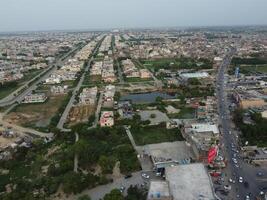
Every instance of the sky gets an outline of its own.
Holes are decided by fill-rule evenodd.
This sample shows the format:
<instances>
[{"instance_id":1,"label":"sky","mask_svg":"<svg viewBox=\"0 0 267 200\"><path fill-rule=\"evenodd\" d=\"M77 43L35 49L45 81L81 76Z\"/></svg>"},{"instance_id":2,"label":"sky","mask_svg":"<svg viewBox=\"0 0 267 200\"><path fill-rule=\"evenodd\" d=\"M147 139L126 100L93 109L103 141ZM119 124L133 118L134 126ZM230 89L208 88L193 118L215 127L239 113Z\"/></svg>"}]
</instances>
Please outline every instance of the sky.
<instances>
[{"instance_id":1,"label":"sky","mask_svg":"<svg viewBox=\"0 0 267 200\"><path fill-rule=\"evenodd\" d=\"M31 31L54 30L89 29L130 28L178 27L199 26L250 25L267 25L267 0L0 0L0 32L17 31Z\"/></svg>"}]
</instances>

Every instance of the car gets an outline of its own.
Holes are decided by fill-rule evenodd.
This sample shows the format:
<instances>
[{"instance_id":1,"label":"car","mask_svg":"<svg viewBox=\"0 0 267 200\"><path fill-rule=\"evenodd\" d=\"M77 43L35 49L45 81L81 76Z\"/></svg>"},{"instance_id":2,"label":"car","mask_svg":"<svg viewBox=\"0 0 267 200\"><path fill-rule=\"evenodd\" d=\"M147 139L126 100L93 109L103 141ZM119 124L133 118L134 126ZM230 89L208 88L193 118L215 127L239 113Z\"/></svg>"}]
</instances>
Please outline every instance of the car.
<instances>
[{"instance_id":1,"label":"car","mask_svg":"<svg viewBox=\"0 0 267 200\"><path fill-rule=\"evenodd\" d=\"M234 181L231 177L229 180L229 183L233 183L234 185L235 181L235 179Z\"/></svg>"},{"instance_id":2,"label":"car","mask_svg":"<svg viewBox=\"0 0 267 200\"><path fill-rule=\"evenodd\" d=\"M239 179L239 183L243 183L243 177L240 176Z\"/></svg>"},{"instance_id":3,"label":"car","mask_svg":"<svg viewBox=\"0 0 267 200\"><path fill-rule=\"evenodd\" d=\"M119 189L121 193L123 193L125 189L125 187L121 186L123 187L119 187L121 188Z\"/></svg>"},{"instance_id":4,"label":"car","mask_svg":"<svg viewBox=\"0 0 267 200\"><path fill-rule=\"evenodd\" d=\"M226 190L231 190L231 186L229 185L225 185L224 188Z\"/></svg>"},{"instance_id":5,"label":"car","mask_svg":"<svg viewBox=\"0 0 267 200\"><path fill-rule=\"evenodd\" d=\"M141 176L146 179L149 179L151 177L145 173L141 173L143 174Z\"/></svg>"},{"instance_id":6,"label":"car","mask_svg":"<svg viewBox=\"0 0 267 200\"><path fill-rule=\"evenodd\" d=\"M249 186L249 184L246 180L244 183L245 188L248 188Z\"/></svg>"},{"instance_id":7,"label":"car","mask_svg":"<svg viewBox=\"0 0 267 200\"><path fill-rule=\"evenodd\" d=\"M264 174L265 173L259 172L257 172L257 176L263 176Z\"/></svg>"},{"instance_id":8,"label":"car","mask_svg":"<svg viewBox=\"0 0 267 200\"><path fill-rule=\"evenodd\" d=\"M262 196L265 195L265 192L261 191L260 192L259 194Z\"/></svg>"},{"instance_id":9,"label":"car","mask_svg":"<svg viewBox=\"0 0 267 200\"><path fill-rule=\"evenodd\" d=\"M156 172L156 176L159 176L157 177L161 176L161 172Z\"/></svg>"},{"instance_id":10,"label":"car","mask_svg":"<svg viewBox=\"0 0 267 200\"><path fill-rule=\"evenodd\" d=\"M245 200L250 200L250 196L248 195L246 195Z\"/></svg>"},{"instance_id":11,"label":"car","mask_svg":"<svg viewBox=\"0 0 267 200\"><path fill-rule=\"evenodd\" d=\"M236 166L234 167L239 168L239 165L237 164L234 165Z\"/></svg>"},{"instance_id":12,"label":"car","mask_svg":"<svg viewBox=\"0 0 267 200\"><path fill-rule=\"evenodd\" d=\"M132 177L132 174L127 174L127 176L126 174L124 178L127 179Z\"/></svg>"}]
</instances>

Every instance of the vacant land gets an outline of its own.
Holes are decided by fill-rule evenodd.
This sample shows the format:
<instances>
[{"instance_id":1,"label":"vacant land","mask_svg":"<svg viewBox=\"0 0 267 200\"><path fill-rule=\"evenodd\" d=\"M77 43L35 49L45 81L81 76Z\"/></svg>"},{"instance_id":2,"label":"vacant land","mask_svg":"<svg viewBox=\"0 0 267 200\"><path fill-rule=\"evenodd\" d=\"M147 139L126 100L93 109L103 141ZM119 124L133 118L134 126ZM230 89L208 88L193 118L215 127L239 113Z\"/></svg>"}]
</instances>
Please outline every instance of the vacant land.
<instances>
[{"instance_id":1,"label":"vacant land","mask_svg":"<svg viewBox=\"0 0 267 200\"><path fill-rule=\"evenodd\" d=\"M70 112L69 114L69 118L70 126L75 124L78 123L84 122L88 121L89 117L95 114L95 106L89 105L79 105L72 107Z\"/></svg>"},{"instance_id":2,"label":"vacant land","mask_svg":"<svg viewBox=\"0 0 267 200\"><path fill-rule=\"evenodd\" d=\"M44 70L42 69L40 70L33 70L26 73L24 73L24 77L21 79L17 81L12 82L4 84L5 85L0 85L0 99L1 99L7 96L11 93L18 89L20 87L28 81L35 77L36 76Z\"/></svg>"},{"instance_id":3,"label":"vacant land","mask_svg":"<svg viewBox=\"0 0 267 200\"><path fill-rule=\"evenodd\" d=\"M181 134L179 129L166 129L165 124L166 123L155 126L137 127L132 127L131 130L133 136L137 145L143 145L156 143L167 142L179 141L184 140Z\"/></svg>"},{"instance_id":4,"label":"vacant land","mask_svg":"<svg viewBox=\"0 0 267 200\"><path fill-rule=\"evenodd\" d=\"M7 120L12 122L13 123L28 127L39 128L43 128L48 126L52 117L57 113L58 109L60 106L65 97L65 95L61 95L57 96L49 97L49 98L45 103L31 104L21 104L14 109L11 113L6 116Z\"/></svg>"}]
</instances>

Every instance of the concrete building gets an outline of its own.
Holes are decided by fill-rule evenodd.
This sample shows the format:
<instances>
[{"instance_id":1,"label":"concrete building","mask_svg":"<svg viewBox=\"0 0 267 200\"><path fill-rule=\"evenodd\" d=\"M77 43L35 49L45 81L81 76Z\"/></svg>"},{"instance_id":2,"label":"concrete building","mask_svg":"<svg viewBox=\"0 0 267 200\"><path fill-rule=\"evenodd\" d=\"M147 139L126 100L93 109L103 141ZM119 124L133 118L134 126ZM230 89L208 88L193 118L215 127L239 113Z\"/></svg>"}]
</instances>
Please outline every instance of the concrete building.
<instances>
[{"instance_id":1,"label":"concrete building","mask_svg":"<svg viewBox=\"0 0 267 200\"><path fill-rule=\"evenodd\" d=\"M179 76L184 79L195 78L199 78L197 79L204 78L208 78L209 76L210 75L206 72L196 72L192 73L181 73Z\"/></svg>"},{"instance_id":2,"label":"concrete building","mask_svg":"<svg viewBox=\"0 0 267 200\"><path fill-rule=\"evenodd\" d=\"M24 103L42 103L46 101L47 97L44 93L39 93L35 94L29 94L25 96L23 101L21 102Z\"/></svg>"},{"instance_id":3,"label":"concrete building","mask_svg":"<svg viewBox=\"0 0 267 200\"><path fill-rule=\"evenodd\" d=\"M101 127L110 127L114 125L114 115L113 111L105 111L101 112L100 122L99 120L99 122Z\"/></svg>"},{"instance_id":4,"label":"concrete building","mask_svg":"<svg viewBox=\"0 0 267 200\"><path fill-rule=\"evenodd\" d=\"M233 96L235 100L239 107L243 109L254 108L260 108L266 105L267 105L267 104L264 100L264 99L259 98L251 94L251 93L249 94L242 91L235 91L233 94Z\"/></svg>"},{"instance_id":5,"label":"concrete building","mask_svg":"<svg viewBox=\"0 0 267 200\"><path fill-rule=\"evenodd\" d=\"M150 184L148 193L147 200L171 200L173 199L171 194L170 193L169 183L166 181L159 181L154 180L150 181Z\"/></svg>"},{"instance_id":6,"label":"concrete building","mask_svg":"<svg viewBox=\"0 0 267 200\"><path fill-rule=\"evenodd\" d=\"M207 171L202 163L193 163L195 164L181 165L170 167L165 168L166 180L169 182L170 192L173 197L173 200L214 200L216 199L214 194L211 180Z\"/></svg>"},{"instance_id":7,"label":"concrete building","mask_svg":"<svg viewBox=\"0 0 267 200\"><path fill-rule=\"evenodd\" d=\"M147 79L151 77L151 74L149 70L147 69L140 69L140 78L145 79Z\"/></svg>"},{"instance_id":8,"label":"concrete building","mask_svg":"<svg viewBox=\"0 0 267 200\"><path fill-rule=\"evenodd\" d=\"M171 166L184 164L188 164L193 160L195 159L192 149L185 141L179 141L175 142L168 142L156 144L151 144L143 146L143 150L144 154L149 156L150 157L154 167L154 169L160 172L166 168L166 167Z\"/></svg>"},{"instance_id":9,"label":"concrete building","mask_svg":"<svg viewBox=\"0 0 267 200\"><path fill-rule=\"evenodd\" d=\"M220 132L217 125L216 124L202 123L194 123L188 122L190 123L185 123L181 131L184 137L191 145L196 156L198 160L205 162L207 162L208 151L210 150L211 146L219 140L219 134Z\"/></svg>"},{"instance_id":10,"label":"concrete building","mask_svg":"<svg viewBox=\"0 0 267 200\"><path fill-rule=\"evenodd\" d=\"M54 94L63 94L67 93L68 87L69 86L65 85L63 86L52 86L50 89L51 93Z\"/></svg>"},{"instance_id":11,"label":"concrete building","mask_svg":"<svg viewBox=\"0 0 267 200\"><path fill-rule=\"evenodd\" d=\"M116 89L114 85L108 85L105 87L105 91L103 97L103 107L105 107L112 108L114 105L114 97Z\"/></svg>"},{"instance_id":12,"label":"concrete building","mask_svg":"<svg viewBox=\"0 0 267 200\"><path fill-rule=\"evenodd\" d=\"M97 87L92 87L94 88L84 88L80 94L79 97L79 103L83 105L94 105L96 104L97 92Z\"/></svg>"}]
</instances>

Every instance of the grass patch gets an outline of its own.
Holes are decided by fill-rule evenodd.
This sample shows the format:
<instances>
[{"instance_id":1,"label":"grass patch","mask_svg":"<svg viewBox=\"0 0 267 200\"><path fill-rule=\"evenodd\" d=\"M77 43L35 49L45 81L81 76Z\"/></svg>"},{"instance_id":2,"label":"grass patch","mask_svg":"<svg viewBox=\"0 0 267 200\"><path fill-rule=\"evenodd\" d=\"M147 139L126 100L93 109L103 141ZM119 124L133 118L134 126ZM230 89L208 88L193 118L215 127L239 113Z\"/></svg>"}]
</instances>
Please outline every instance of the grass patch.
<instances>
[{"instance_id":1,"label":"grass patch","mask_svg":"<svg viewBox=\"0 0 267 200\"><path fill-rule=\"evenodd\" d=\"M195 109L190 107L182 107L181 109L180 107L180 112L178 113L173 114L169 114L167 115L171 118L186 119L191 119L195 117Z\"/></svg>"},{"instance_id":2,"label":"grass patch","mask_svg":"<svg viewBox=\"0 0 267 200\"><path fill-rule=\"evenodd\" d=\"M164 122L163 124L162 124L155 126L136 127L132 127L131 130L131 132L134 138L137 145L143 145L156 143L167 142L180 141L184 140L181 134L179 129L166 129L165 124Z\"/></svg>"}]
</instances>

